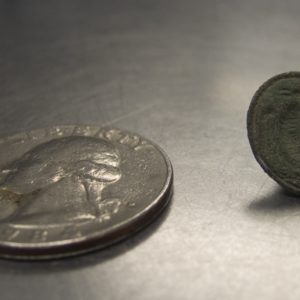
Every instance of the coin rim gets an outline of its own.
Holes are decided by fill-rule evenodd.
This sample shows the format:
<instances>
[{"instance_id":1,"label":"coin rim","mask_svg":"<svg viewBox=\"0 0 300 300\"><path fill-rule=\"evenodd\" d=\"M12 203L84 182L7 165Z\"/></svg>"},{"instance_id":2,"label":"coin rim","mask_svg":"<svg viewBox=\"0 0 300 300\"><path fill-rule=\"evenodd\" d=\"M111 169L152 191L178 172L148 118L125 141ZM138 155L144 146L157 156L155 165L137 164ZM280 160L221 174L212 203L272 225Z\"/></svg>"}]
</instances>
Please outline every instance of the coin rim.
<instances>
[{"instance_id":1,"label":"coin rim","mask_svg":"<svg viewBox=\"0 0 300 300\"><path fill-rule=\"evenodd\" d=\"M163 149L155 143L141 135L134 132L121 129L117 127L90 125L55 125L43 128L32 129L24 132L30 132L38 130L51 130L52 128L83 127L99 128L99 132L102 129L114 129L126 133L136 135L151 143L162 156L166 164L167 174L162 188L158 196L145 208L133 216L111 227L101 231L90 235L72 239L72 240L43 243L28 244L24 245L12 242L0 242L0 257L4 258L22 260L44 260L55 259L74 256L102 249L123 240L147 226L161 213L171 200L173 192L173 168L170 159ZM9 137L23 133L19 132L8 136L2 136L1 139Z\"/></svg>"},{"instance_id":2,"label":"coin rim","mask_svg":"<svg viewBox=\"0 0 300 300\"><path fill-rule=\"evenodd\" d=\"M258 102L260 102L260 97L264 91L276 82L283 79L290 78L300 78L300 72L294 71L286 72L272 77L261 85L254 95L251 101L247 114L247 132L250 145L255 158L265 172L279 184L287 190L294 194L300 195L300 187L290 184L286 182L271 169L273 168L269 166L266 161L264 161L259 152L259 148L255 139L255 134L257 131L257 126L255 126L255 122L254 118L256 111L255 109Z\"/></svg>"}]
</instances>

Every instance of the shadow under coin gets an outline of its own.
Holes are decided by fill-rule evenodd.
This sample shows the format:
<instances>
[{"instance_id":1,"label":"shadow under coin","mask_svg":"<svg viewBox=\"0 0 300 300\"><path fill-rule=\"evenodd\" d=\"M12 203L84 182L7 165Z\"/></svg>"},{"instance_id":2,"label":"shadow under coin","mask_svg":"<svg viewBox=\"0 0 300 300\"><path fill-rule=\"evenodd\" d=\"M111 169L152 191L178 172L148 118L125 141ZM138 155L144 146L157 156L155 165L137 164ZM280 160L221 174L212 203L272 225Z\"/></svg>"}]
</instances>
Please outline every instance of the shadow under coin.
<instances>
[{"instance_id":1,"label":"shadow under coin","mask_svg":"<svg viewBox=\"0 0 300 300\"><path fill-rule=\"evenodd\" d=\"M172 205L173 191L172 189L167 196L169 199L167 205L152 222L145 227L140 229L133 235L127 238L103 249L97 250L77 256L50 260L39 260L33 261L27 260L0 259L0 274L18 275L19 276L31 274L47 274L55 272L68 272L74 270L96 265L115 258L133 249L150 237L151 235L155 233L168 216Z\"/></svg>"},{"instance_id":2,"label":"shadow under coin","mask_svg":"<svg viewBox=\"0 0 300 300\"><path fill-rule=\"evenodd\" d=\"M293 211L300 210L300 197L298 197L289 192L286 191L279 187L271 193L267 195L255 200L249 204L247 208L251 213L256 214L275 214L286 213L289 211Z\"/></svg>"}]
</instances>

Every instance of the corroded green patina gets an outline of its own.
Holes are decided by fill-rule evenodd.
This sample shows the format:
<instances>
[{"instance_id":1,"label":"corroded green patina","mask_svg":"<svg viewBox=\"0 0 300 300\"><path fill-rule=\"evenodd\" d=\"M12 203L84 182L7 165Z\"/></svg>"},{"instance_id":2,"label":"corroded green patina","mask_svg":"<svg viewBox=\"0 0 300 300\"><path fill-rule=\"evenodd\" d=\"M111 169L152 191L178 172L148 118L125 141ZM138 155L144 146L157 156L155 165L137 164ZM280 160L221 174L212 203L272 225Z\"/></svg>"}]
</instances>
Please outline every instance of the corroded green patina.
<instances>
[{"instance_id":1,"label":"corroded green patina","mask_svg":"<svg viewBox=\"0 0 300 300\"><path fill-rule=\"evenodd\" d=\"M292 72L279 75L272 78L262 85L253 97L248 113L247 126L248 124L248 135L253 152L256 158L265 171L274 179L286 189L296 194L300 195L300 72Z\"/></svg>"}]
</instances>

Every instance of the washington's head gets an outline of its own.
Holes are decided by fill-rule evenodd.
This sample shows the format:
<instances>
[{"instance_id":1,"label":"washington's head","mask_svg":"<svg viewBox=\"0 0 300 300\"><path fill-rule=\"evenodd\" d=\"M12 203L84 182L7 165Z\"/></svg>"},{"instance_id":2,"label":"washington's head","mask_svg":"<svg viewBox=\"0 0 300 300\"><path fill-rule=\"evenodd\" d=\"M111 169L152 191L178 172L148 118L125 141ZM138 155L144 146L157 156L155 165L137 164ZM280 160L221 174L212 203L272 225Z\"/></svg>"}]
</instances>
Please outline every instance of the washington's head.
<instances>
[{"instance_id":1,"label":"washington's head","mask_svg":"<svg viewBox=\"0 0 300 300\"><path fill-rule=\"evenodd\" d=\"M121 175L119 168L120 158L118 151L114 148L112 144L104 140L90 137L75 136L71 136L52 140L37 146L26 153L18 159L9 164L2 169L0 177L0 189L8 191L20 195L32 193L42 190L68 177L75 177L79 180L93 182L101 182L105 185L117 181Z\"/></svg>"}]
</instances>

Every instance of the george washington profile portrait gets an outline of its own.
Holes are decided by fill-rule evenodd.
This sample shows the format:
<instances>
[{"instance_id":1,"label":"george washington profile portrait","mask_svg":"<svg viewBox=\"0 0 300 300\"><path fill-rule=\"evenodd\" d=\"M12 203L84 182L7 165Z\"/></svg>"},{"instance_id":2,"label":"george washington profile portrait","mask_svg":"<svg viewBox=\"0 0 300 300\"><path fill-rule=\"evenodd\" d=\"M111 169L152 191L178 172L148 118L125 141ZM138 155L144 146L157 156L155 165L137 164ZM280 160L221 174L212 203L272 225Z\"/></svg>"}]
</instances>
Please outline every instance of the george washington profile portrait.
<instances>
[{"instance_id":1,"label":"george washington profile portrait","mask_svg":"<svg viewBox=\"0 0 300 300\"><path fill-rule=\"evenodd\" d=\"M112 210L118 203L117 199L103 198L102 193L105 187L118 181L121 177L119 152L112 144L102 139L82 136L70 136L51 140L39 145L27 152L17 159L2 168L0 176L0 222L25 226L39 226L44 224L53 226L77 222L84 222L99 219L103 214L103 209L107 208L105 204L110 205Z\"/></svg>"}]
</instances>

